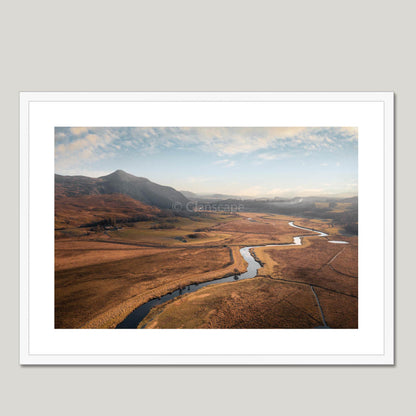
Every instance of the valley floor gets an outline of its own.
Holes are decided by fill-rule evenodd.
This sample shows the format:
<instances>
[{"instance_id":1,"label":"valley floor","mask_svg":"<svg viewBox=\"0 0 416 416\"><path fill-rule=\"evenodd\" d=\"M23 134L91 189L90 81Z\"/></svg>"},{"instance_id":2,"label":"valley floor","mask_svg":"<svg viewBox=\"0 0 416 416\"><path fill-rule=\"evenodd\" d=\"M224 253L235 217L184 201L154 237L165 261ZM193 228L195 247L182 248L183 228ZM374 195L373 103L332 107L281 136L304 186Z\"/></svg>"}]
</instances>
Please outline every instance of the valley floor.
<instances>
[{"instance_id":1,"label":"valley floor","mask_svg":"<svg viewBox=\"0 0 416 416\"><path fill-rule=\"evenodd\" d=\"M322 313L328 326L332 328L358 328L358 237L339 237L340 231L327 220L309 219L257 213L230 215L212 213L202 217L178 218L167 227L151 221L138 222L119 229L112 227L96 232L88 232L75 228L57 232L55 248L55 328L113 328L137 307L150 300L192 283L202 282L244 272L247 266L239 251L242 246L290 243L297 234L307 235L302 246L272 247L255 248L255 255L263 264L256 278L206 287L153 308L140 326L148 328L312 328L323 326ZM313 233L296 229L287 224L292 219L296 224L325 232L329 237L317 237ZM338 238L350 243L346 245L327 243Z\"/></svg>"}]
</instances>

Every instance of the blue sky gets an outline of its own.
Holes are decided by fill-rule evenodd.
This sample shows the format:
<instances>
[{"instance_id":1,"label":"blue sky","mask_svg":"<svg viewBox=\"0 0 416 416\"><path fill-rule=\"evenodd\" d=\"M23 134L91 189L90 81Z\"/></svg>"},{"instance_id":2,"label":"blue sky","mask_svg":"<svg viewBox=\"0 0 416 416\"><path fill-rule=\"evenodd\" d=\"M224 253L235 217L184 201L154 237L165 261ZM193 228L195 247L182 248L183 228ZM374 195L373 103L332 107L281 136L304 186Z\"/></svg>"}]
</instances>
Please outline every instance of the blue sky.
<instances>
[{"instance_id":1,"label":"blue sky","mask_svg":"<svg viewBox=\"0 0 416 416\"><path fill-rule=\"evenodd\" d=\"M96 177L106 175L119 168L137 176L145 177L156 183L198 193L219 193L257 197L326 195L335 194L357 195L358 173L358 129L353 127L188 127L156 127L55 127L55 172L64 175L83 175Z\"/></svg>"}]
</instances>

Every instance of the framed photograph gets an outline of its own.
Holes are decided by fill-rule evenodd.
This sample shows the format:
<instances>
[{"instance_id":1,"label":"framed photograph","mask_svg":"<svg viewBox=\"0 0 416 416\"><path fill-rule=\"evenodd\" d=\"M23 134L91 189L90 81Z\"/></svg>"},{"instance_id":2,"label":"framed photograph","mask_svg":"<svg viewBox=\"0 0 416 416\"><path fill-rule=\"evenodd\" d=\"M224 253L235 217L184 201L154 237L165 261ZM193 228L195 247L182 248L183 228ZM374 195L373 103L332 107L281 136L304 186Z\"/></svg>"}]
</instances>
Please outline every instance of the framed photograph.
<instances>
[{"instance_id":1,"label":"framed photograph","mask_svg":"<svg viewBox=\"0 0 416 416\"><path fill-rule=\"evenodd\" d=\"M295 364L394 365L394 96L392 92L236 93L152 93L22 92L20 101L20 361L22 365L50 364L151 365L158 364L291 365Z\"/></svg>"}]
</instances>

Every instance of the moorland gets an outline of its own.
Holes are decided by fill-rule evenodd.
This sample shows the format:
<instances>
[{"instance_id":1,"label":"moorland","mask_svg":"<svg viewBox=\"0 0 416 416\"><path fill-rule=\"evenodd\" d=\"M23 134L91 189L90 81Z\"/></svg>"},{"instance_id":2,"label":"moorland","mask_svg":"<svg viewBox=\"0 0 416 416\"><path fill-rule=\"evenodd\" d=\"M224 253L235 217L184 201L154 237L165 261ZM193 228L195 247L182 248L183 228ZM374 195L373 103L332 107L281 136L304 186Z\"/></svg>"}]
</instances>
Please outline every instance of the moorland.
<instances>
[{"instance_id":1,"label":"moorland","mask_svg":"<svg viewBox=\"0 0 416 416\"><path fill-rule=\"evenodd\" d=\"M254 278L206 286L192 293L186 293L153 308L137 327L146 328L358 328L358 227L356 198L311 198L263 200L247 200L207 198L200 203L189 204L191 196L117 170L113 174L100 178L56 175L55 190L55 328L114 328L134 310L147 302L192 284L210 281L228 276L238 276L246 271L247 265L239 250L248 246L260 246L252 249L251 254L261 265ZM293 243L293 237L303 235L301 245L283 245ZM288 225L291 221L310 230L300 230ZM226 209L236 205L240 207L238 211ZM319 236L313 230L318 230L328 235Z\"/></svg>"}]
</instances>

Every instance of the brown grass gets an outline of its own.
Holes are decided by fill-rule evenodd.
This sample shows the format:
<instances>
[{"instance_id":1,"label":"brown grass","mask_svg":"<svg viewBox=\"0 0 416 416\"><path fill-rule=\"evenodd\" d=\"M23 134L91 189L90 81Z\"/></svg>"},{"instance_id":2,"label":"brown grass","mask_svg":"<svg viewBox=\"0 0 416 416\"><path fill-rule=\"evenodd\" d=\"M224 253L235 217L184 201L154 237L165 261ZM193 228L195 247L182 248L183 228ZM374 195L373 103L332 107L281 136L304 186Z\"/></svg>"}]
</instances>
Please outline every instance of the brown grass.
<instances>
[{"instance_id":1,"label":"brown grass","mask_svg":"<svg viewBox=\"0 0 416 416\"><path fill-rule=\"evenodd\" d=\"M332 328L358 328L358 278L350 277L346 273L357 271L357 261L358 249L356 237L342 238L349 241L350 245L338 245L329 243L325 238L317 237L304 238L304 246L255 248L255 254L265 264L259 271L259 276L253 279L203 288L197 292L182 296L153 309L141 324L147 328L313 328L323 325L317 302L311 289L313 287L317 295L327 323ZM336 265L337 271L331 268L332 264Z\"/></svg>"},{"instance_id":2,"label":"brown grass","mask_svg":"<svg viewBox=\"0 0 416 416\"><path fill-rule=\"evenodd\" d=\"M117 194L105 195L82 195L75 197L69 197L61 195L57 195L55 201L55 228L69 228L103 220L109 218L113 218L121 220L137 216L139 214L149 218L160 212L159 208L149 206L126 195Z\"/></svg>"},{"instance_id":3,"label":"brown grass","mask_svg":"<svg viewBox=\"0 0 416 416\"><path fill-rule=\"evenodd\" d=\"M204 288L195 293L188 294L175 299L166 304L155 307L140 325L148 328L314 328L322 325L320 314L313 294L309 287L275 281L265 278L258 277L233 283L226 283Z\"/></svg>"},{"instance_id":4,"label":"brown grass","mask_svg":"<svg viewBox=\"0 0 416 416\"><path fill-rule=\"evenodd\" d=\"M318 288L314 288L317 294L328 325L332 328L358 328L358 302L356 298L352 298L341 294L332 292Z\"/></svg>"},{"instance_id":5,"label":"brown grass","mask_svg":"<svg viewBox=\"0 0 416 416\"><path fill-rule=\"evenodd\" d=\"M350 272L356 270L358 262L358 252L356 244L346 245L340 245L328 243L326 239L317 237L308 238L309 242L308 246L290 247L274 247L255 249L256 254L262 262L266 263L266 266L259 270L259 275L266 275L276 279L281 279L289 281L305 283L329 289L352 296L358 297L358 279L353 277L345 276ZM336 262L336 270L331 267ZM353 241L354 237L349 239ZM336 256L335 260L331 261ZM346 265L349 267L342 267Z\"/></svg>"},{"instance_id":6,"label":"brown grass","mask_svg":"<svg viewBox=\"0 0 416 416\"><path fill-rule=\"evenodd\" d=\"M246 266L244 261L234 253L235 263L232 259L230 248L218 248L202 249L187 249L157 250L150 254L144 250L141 255L133 258L56 271L55 276L55 328L76 328L85 327L94 328L113 327L125 317L133 309L149 300L191 283L204 281L222 277L227 274L232 274L235 268L242 272Z\"/></svg>"},{"instance_id":7,"label":"brown grass","mask_svg":"<svg viewBox=\"0 0 416 416\"><path fill-rule=\"evenodd\" d=\"M58 240L55 245L55 271L59 271L102 263L106 263L118 260L144 256L163 252L163 249L159 249L144 247L140 247L132 245L123 245L111 243L77 240Z\"/></svg>"},{"instance_id":8,"label":"brown grass","mask_svg":"<svg viewBox=\"0 0 416 416\"><path fill-rule=\"evenodd\" d=\"M130 224L121 230L103 230L86 234L85 229L67 228L88 221L114 215L120 199L105 200L92 211L85 207L95 204L93 196L84 201L78 198L68 205L57 203L57 224L65 224L66 230L57 232L60 238L55 240L55 328L113 328L134 309L147 301L194 282L202 282L245 271L247 266L239 252L241 246L292 242L295 235L314 234L288 226L288 221L294 220L295 224L321 230L334 235L327 239L337 238L337 230L326 220L309 220L269 214L248 213L237 216L210 214L204 217L175 219L171 228L158 228L160 219ZM319 296L335 326L352 325L356 321L342 321L342 311L356 311L357 298L342 299L347 295L358 296L357 272L357 238L349 238L350 246L329 244L324 237L306 237L302 247L256 248L255 253L265 265L259 270L260 278L204 288L194 294L189 294L154 309L160 314L148 327L277 328L308 328L321 325L320 315L310 285L320 289ZM130 205L131 200L126 202L120 216L146 212L146 207Z\"/></svg>"},{"instance_id":9,"label":"brown grass","mask_svg":"<svg viewBox=\"0 0 416 416\"><path fill-rule=\"evenodd\" d=\"M342 255L337 256L331 263L332 268L337 271L348 275L353 276L358 278L358 260L357 262L358 254L358 238L354 237L342 237L343 240L351 242L349 245L344 245L345 249L342 253Z\"/></svg>"},{"instance_id":10,"label":"brown grass","mask_svg":"<svg viewBox=\"0 0 416 416\"><path fill-rule=\"evenodd\" d=\"M260 244L267 244L290 243L293 241L293 237L302 234L308 234L313 235L313 233L297 229L288 225L288 219L281 220L273 217L263 218L259 215L253 213L251 217L247 215L242 215L243 218L224 224L221 224L215 227L215 231L220 232L227 232L231 236L226 240L227 244L255 245ZM251 218L253 221L246 219Z\"/></svg>"}]
</instances>

